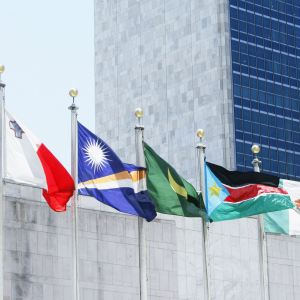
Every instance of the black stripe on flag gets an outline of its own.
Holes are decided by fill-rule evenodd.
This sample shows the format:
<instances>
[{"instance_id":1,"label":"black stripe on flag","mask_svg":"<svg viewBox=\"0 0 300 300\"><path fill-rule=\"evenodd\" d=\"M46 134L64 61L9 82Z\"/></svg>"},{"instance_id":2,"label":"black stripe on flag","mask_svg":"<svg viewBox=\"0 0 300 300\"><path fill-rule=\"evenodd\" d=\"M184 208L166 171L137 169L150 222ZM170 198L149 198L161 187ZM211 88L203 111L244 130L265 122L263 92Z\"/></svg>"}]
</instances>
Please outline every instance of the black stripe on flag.
<instances>
[{"instance_id":1,"label":"black stripe on flag","mask_svg":"<svg viewBox=\"0 0 300 300\"><path fill-rule=\"evenodd\" d=\"M243 186L249 184L261 184L276 187L278 187L279 183L279 177L271 175L252 171L248 172L232 171L228 171L228 170L220 166L207 162L207 164L216 177L224 184L232 187L236 187Z\"/></svg>"}]
</instances>

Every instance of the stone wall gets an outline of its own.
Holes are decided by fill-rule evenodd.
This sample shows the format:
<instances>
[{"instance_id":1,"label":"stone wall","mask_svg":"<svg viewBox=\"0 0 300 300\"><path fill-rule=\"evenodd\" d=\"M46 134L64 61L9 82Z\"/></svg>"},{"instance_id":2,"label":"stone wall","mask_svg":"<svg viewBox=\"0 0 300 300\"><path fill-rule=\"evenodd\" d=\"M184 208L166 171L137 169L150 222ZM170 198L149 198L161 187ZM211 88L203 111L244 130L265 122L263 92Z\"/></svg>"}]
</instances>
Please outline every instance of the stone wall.
<instances>
[{"instance_id":1,"label":"stone wall","mask_svg":"<svg viewBox=\"0 0 300 300\"><path fill-rule=\"evenodd\" d=\"M64 213L57 213L51 210L42 198L40 189L7 183L4 217L4 300L72 300L72 247L70 206ZM139 262L137 217L123 214L79 208L79 255L80 295L82 300L139 300ZM158 219L150 223L148 227L148 287L149 299L178 299L177 272L177 248L176 229L174 221Z\"/></svg>"},{"instance_id":2,"label":"stone wall","mask_svg":"<svg viewBox=\"0 0 300 300\"><path fill-rule=\"evenodd\" d=\"M274 234L268 234L267 237L268 269L269 280L270 298L271 300L290 299L300 299L300 285L299 281L300 275L300 261L299 256L300 244L300 240L299 236L289 236Z\"/></svg>"},{"instance_id":3,"label":"stone wall","mask_svg":"<svg viewBox=\"0 0 300 300\"><path fill-rule=\"evenodd\" d=\"M4 300L72 300L72 251L70 206L65 213L56 213L51 210L42 198L40 189L14 184L6 184L6 196L4 214ZM138 238L137 217L120 213L92 198L81 196L79 212L79 253L80 295L82 300L139 300ZM159 214L158 218L148 224L147 240L148 290L149 300L194 300L204 299L202 240L201 220L163 215ZM246 218L238 220L210 224L211 291L213 300L259 300L259 287L257 227L255 218ZM300 237L267 234L269 280L271 300L283 299L296 300L300 299L300 286L298 280L300 273L300 259L298 254L300 247Z\"/></svg>"}]
</instances>

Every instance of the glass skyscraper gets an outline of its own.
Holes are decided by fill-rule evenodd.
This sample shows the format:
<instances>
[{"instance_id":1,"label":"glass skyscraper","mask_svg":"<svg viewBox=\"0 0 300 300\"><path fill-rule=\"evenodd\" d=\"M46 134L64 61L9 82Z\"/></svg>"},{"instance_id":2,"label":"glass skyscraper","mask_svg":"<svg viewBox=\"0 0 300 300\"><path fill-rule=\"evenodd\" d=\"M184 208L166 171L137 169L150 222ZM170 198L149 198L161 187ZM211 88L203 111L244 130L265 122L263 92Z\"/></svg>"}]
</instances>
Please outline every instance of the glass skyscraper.
<instances>
[{"instance_id":1,"label":"glass skyscraper","mask_svg":"<svg viewBox=\"0 0 300 300\"><path fill-rule=\"evenodd\" d=\"M234 101L235 133L237 156L237 169L241 171L252 170L252 158L249 148L252 143L261 145L262 172L267 173L294 180L300 180L300 144L299 121L299 95L300 63L300 0L271 0L250 0L244 1L230 0L230 8L231 40Z\"/></svg>"}]
</instances>

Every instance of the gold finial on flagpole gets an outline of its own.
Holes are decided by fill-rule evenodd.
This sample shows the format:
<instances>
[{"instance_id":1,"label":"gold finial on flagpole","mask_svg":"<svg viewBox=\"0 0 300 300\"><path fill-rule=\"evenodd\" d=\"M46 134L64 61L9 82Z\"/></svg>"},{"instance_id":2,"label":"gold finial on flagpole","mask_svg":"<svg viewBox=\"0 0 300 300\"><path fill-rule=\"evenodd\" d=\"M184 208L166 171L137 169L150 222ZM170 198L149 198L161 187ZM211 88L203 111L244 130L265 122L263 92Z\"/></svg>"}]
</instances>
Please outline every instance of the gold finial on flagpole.
<instances>
[{"instance_id":1,"label":"gold finial on flagpole","mask_svg":"<svg viewBox=\"0 0 300 300\"><path fill-rule=\"evenodd\" d=\"M204 130L202 129L198 129L196 134L198 134L196 135L200 138L203 138L205 134Z\"/></svg>"},{"instance_id":2,"label":"gold finial on flagpole","mask_svg":"<svg viewBox=\"0 0 300 300\"><path fill-rule=\"evenodd\" d=\"M135 113L136 117L141 118L143 115L143 110L141 108L137 108L135 111Z\"/></svg>"},{"instance_id":3,"label":"gold finial on flagpole","mask_svg":"<svg viewBox=\"0 0 300 300\"><path fill-rule=\"evenodd\" d=\"M73 99L73 105L74 103L74 99L78 94L78 90L75 88L71 88L69 92L69 94Z\"/></svg>"},{"instance_id":4,"label":"gold finial on flagpole","mask_svg":"<svg viewBox=\"0 0 300 300\"><path fill-rule=\"evenodd\" d=\"M2 64L0 64L0 74L2 74L5 70L5 66Z\"/></svg>"},{"instance_id":5,"label":"gold finial on flagpole","mask_svg":"<svg viewBox=\"0 0 300 300\"><path fill-rule=\"evenodd\" d=\"M141 123L141 117L143 117L143 110L141 108L137 108L135 111L135 115L138 119L138 124L139 122L138 126L142 126Z\"/></svg>"},{"instance_id":6,"label":"gold finial on flagpole","mask_svg":"<svg viewBox=\"0 0 300 300\"><path fill-rule=\"evenodd\" d=\"M77 108L74 102L74 98L78 95L78 90L75 88L71 88L69 92L69 95L73 98L73 102L71 106L68 108L71 110L78 110L78 106Z\"/></svg>"},{"instance_id":7,"label":"gold finial on flagpole","mask_svg":"<svg viewBox=\"0 0 300 300\"><path fill-rule=\"evenodd\" d=\"M251 150L254 154L258 154L260 151L260 147L259 146L255 144L255 145L252 146Z\"/></svg>"},{"instance_id":8,"label":"gold finial on flagpole","mask_svg":"<svg viewBox=\"0 0 300 300\"><path fill-rule=\"evenodd\" d=\"M78 90L75 88L71 88L69 92L69 95L74 98L75 97L78 95Z\"/></svg>"}]
</instances>

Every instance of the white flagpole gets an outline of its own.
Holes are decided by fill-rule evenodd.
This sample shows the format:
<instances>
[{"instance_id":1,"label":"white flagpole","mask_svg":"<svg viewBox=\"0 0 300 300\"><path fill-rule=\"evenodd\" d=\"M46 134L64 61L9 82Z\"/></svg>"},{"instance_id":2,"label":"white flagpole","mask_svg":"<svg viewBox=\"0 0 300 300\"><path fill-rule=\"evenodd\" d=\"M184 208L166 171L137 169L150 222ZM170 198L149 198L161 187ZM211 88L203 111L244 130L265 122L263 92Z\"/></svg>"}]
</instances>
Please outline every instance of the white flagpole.
<instances>
[{"instance_id":1,"label":"white flagpole","mask_svg":"<svg viewBox=\"0 0 300 300\"><path fill-rule=\"evenodd\" d=\"M78 138L77 117L77 113L78 107L74 104L74 99L78 94L77 89L73 88L68 92L73 99L73 104L67 109L71 110L71 165L72 163L71 169L72 177L74 181L75 186L75 190L72 197L71 204L72 226L72 242L73 276L73 300L79 300L79 285L78 256L78 229L77 200L78 170Z\"/></svg>"},{"instance_id":2,"label":"white flagpole","mask_svg":"<svg viewBox=\"0 0 300 300\"><path fill-rule=\"evenodd\" d=\"M264 227L264 223L263 214L259 214L258 216L257 214L258 236L259 255L260 273L261 298L263 300L269 300L268 280L267 259L266 235L265 232ZM257 157L257 153L261 152L260 151L260 147L257 145L253 145L251 149L254 154L256 154L256 156L252 162L254 172L260 172L260 166L261 162Z\"/></svg>"},{"instance_id":3,"label":"white flagpole","mask_svg":"<svg viewBox=\"0 0 300 300\"><path fill-rule=\"evenodd\" d=\"M146 239L146 235L147 223L145 219L141 217L138 217L139 242L139 261L140 283L140 300L147 300L147 254ZM136 147L136 158L137 166L146 167L144 152L143 145L143 136L144 126L141 124L140 119L143 115L143 110L139 108L135 110L135 114L138 118L138 124L135 125Z\"/></svg>"},{"instance_id":4,"label":"white flagpole","mask_svg":"<svg viewBox=\"0 0 300 300\"><path fill-rule=\"evenodd\" d=\"M204 219L202 220L203 236L203 262L204 262L203 266L203 270L205 282L205 298L206 300L210 300L210 268L209 245L209 223ZM201 191L204 204L206 207L206 197L205 174L205 169L204 158L205 150L206 146L203 143L202 139L204 136L204 130L200 129L197 130L197 135L200 139L200 143L197 144L197 147L199 155L200 178L200 189Z\"/></svg>"},{"instance_id":5,"label":"white flagpole","mask_svg":"<svg viewBox=\"0 0 300 300\"><path fill-rule=\"evenodd\" d=\"M1 178L0 183L0 191L1 189L0 196L0 299L3 299L3 274L4 276L3 267L3 211L5 198L4 191L4 186L3 181L5 177L5 169L4 172L4 176ZM4 106L2 102L4 102L4 89L6 85L2 82L1 78L1 74L4 72L5 68L1 63L0 66L0 99L1 111L0 132L2 133L0 143L1 143L0 148L1 153L0 154L1 159L0 160L0 169L2 173L3 163L2 157L3 151L2 153L3 150L5 154L5 149L3 149L3 141L5 138L5 132L2 131L2 121L3 123L2 116L4 119L4 123L5 121L5 116L3 113ZM5 166L5 160L4 162L4 168Z\"/></svg>"}]
</instances>

